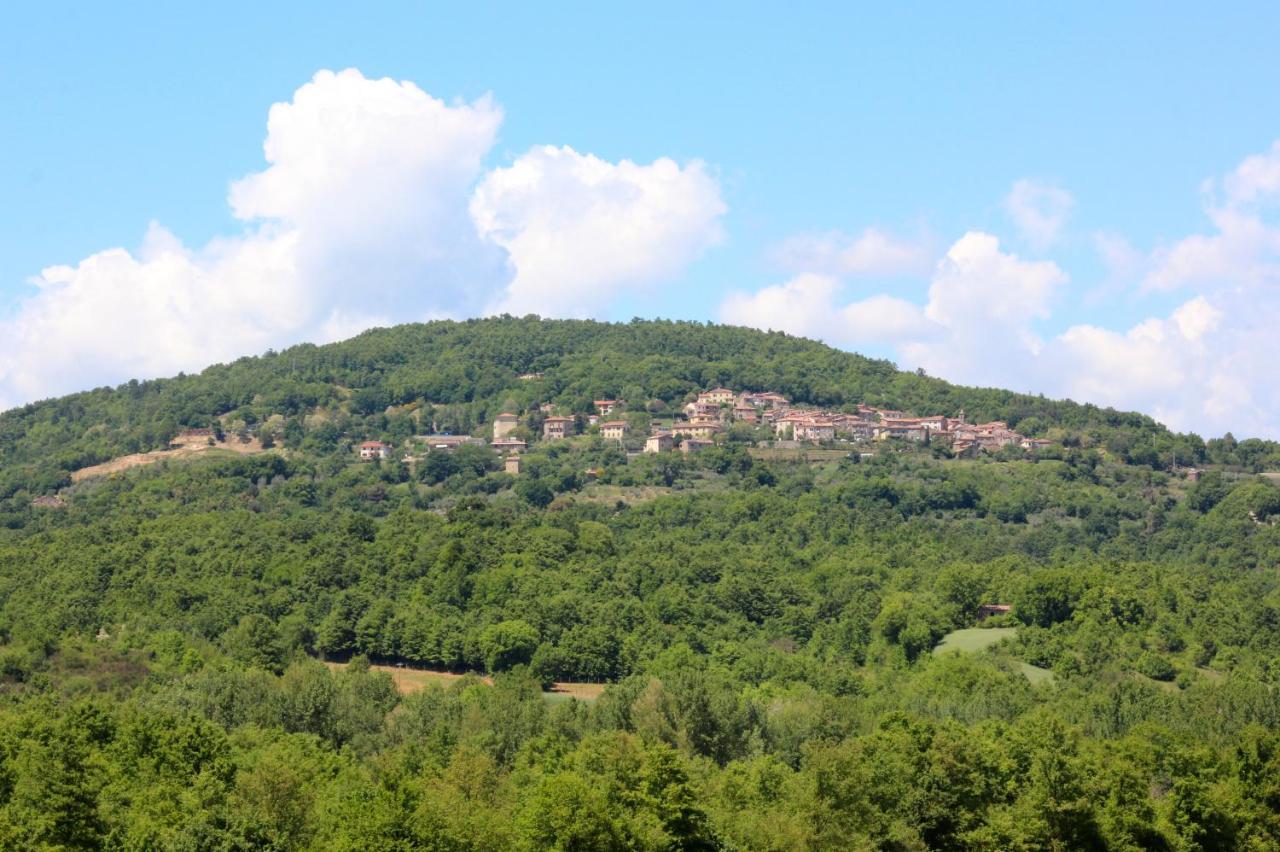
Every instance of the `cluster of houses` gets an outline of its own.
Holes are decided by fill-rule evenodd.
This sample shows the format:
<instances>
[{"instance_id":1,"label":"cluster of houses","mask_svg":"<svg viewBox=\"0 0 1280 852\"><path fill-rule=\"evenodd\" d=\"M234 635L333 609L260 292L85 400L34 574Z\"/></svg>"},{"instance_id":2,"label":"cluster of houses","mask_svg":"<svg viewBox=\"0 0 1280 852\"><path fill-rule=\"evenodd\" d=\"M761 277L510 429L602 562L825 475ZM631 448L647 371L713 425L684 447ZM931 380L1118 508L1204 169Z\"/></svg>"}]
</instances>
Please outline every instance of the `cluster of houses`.
<instances>
[{"instance_id":1,"label":"cluster of houses","mask_svg":"<svg viewBox=\"0 0 1280 852\"><path fill-rule=\"evenodd\" d=\"M714 445L718 436L736 422L772 431L777 442L820 444L839 441L877 441L894 439L943 444L959 454L998 449L1012 444L1032 451L1050 444L1047 440L1024 437L1002 421L969 424L962 409L956 416L935 415L912 417L903 412L860 405L852 413L792 405L786 397L774 392L737 391L720 386L698 394L672 422L654 428L644 441L643 453L664 453L678 448L687 454ZM631 433L630 422L617 416L627 404L621 399L594 399L594 412L584 418L604 440L624 444ZM519 472L519 456L527 447L527 442L516 433L521 421L517 414L503 412L494 419L490 448L507 458L508 471ZM539 408L543 415L541 440L554 442L574 435L578 418L557 414L555 407L547 403ZM465 444L483 444L482 440L470 436L424 435L417 439L429 449L454 449ZM391 458L393 445L369 440L359 446L360 458L368 460Z\"/></svg>"},{"instance_id":2,"label":"cluster of houses","mask_svg":"<svg viewBox=\"0 0 1280 852\"><path fill-rule=\"evenodd\" d=\"M656 430L646 439L645 452L656 453L673 449L677 438L685 452L713 444L717 436L734 422L772 428L776 440L818 444L840 440L863 441L895 439L943 443L957 453L997 449L1013 444L1032 451L1048 445L1050 441L1022 436L1002 421L969 424L962 409L954 418L943 415L910 417L904 412L859 405L854 413L792 406L786 397L774 392L738 392L721 387L703 392L683 408L684 417ZM603 438L621 442L628 432L628 423L616 420L598 423ZM590 418L593 423L617 410L623 403L617 400L598 400L594 403L600 415ZM544 437L565 437L565 428L571 428L572 418L556 418L557 424L544 427Z\"/></svg>"}]
</instances>

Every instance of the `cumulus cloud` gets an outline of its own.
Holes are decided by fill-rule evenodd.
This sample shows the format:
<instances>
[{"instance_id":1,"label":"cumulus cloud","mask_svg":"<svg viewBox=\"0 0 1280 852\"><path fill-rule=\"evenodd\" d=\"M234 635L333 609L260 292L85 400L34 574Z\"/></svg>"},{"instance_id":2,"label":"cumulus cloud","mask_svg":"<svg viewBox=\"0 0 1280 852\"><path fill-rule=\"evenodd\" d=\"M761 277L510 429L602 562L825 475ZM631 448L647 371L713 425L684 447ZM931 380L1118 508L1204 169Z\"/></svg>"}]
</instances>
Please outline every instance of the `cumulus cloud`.
<instances>
[{"instance_id":1,"label":"cumulus cloud","mask_svg":"<svg viewBox=\"0 0 1280 852\"><path fill-rule=\"evenodd\" d=\"M856 302L842 298L839 278L798 275L786 284L731 296L720 309L725 320L810 334L838 345L855 347L881 342L907 367L921 366L934 375L963 383L1010 387L1149 413L1176 429L1280 438L1280 383L1275 382L1275 329L1280 326L1280 228L1269 217L1269 204L1280 196L1280 143L1263 154L1248 158L1223 178L1207 183L1205 214L1212 227L1147 253L1117 234L1096 234L1095 247L1107 270L1106 287L1135 284L1136 305L1150 300L1162 306L1124 329L1093 322L1050 333L1055 307L1069 297L1070 278L1055 262L1025 260L1003 249L993 235L972 231L955 242L930 274L927 298L919 305L885 294Z\"/></svg>"},{"instance_id":2,"label":"cumulus cloud","mask_svg":"<svg viewBox=\"0 0 1280 852\"><path fill-rule=\"evenodd\" d=\"M720 305L719 316L722 322L822 339L842 347L853 348L898 341L905 338L930 336L934 330L921 309L908 301L888 295L880 295L841 305L842 283L830 276L809 273L801 275L781 284L763 288L753 293L731 292Z\"/></svg>"},{"instance_id":3,"label":"cumulus cloud","mask_svg":"<svg viewBox=\"0 0 1280 852\"><path fill-rule=\"evenodd\" d=\"M780 244L773 252L775 261L785 268L797 271L818 273L835 276L862 277L889 277L927 274L934 261L934 253L925 241L905 239L876 228L868 228L853 237L837 232L793 237Z\"/></svg>"},{"instance_id":4,"label":"cumulus cloud","mask_svg":"<svg viewBox=\"0 0 1280 852\"><path fill-rule=\"evenodd\" d=\"M720 217L726 212L717 184L700 161L682 166L665 157L645 166L625 160L614 164L566 147L543 146L527 152L508 167L492 170L477 188L469 208L480 234L507 250L515 278L493 306L493 310L515 313L536 312L582 317L596 315L624 290L634 290L672 278L703 251L721 238Z\"/></svg>"},{"instance_id":5,"label":"cumulus cloud","mask_svg":"<svg viewBox=\"0 0 1280 852\"><path fill-rule=\"evenodd\" d=\"M733 292L722 303L719 316L727 322L818 337L841 346L853 348L886 344L896 347L908 363L964 382L987 383L1007 376L1008 364L1022 362L1042 346L1033 325L1047 316L1056 291L1068 278L1052 261L1026 261L1001 250L997 237L981 232L969 232L954 243L933 270L927 302L922 306L885 293L842 305L840 281L830 276L807 274L754 293Z\"/></svg>"},{"instance_id":6,"label":"cumulus cloud","mask_svg":"<svg viewBox=\"0 0 1280 852\"><path fill-rule=\"evenodd\" d=\"M1074 207L1074 198L1069 192L1053 184L1031 179L1017 180L1004 201L1005 210L1024 239L1034 248L1045 249L1058 242L1064 227Z\"/></svg>"},{"instance_id":7,"label":"cumulus cloud","mask_svg":"<svg viewBox=\"0 0 1280 852\"><path fill-rule=\"evenodd\" d=\"M565 148L536 148L506 168L484 173L504 115L489 97L446 104L410 82L366 78L356 70L319 72L287 101L271 106L264 145L265 168L231 184L227 200L243 231L191 249L154 223L137 251L110 248L70 265L50 267L33 280L34 290L0 320L0 407L125 379L167 374L298 341L341 339L376 324L475 314L499 308L578 316L605 309L611 292L671 277L716 238L724 208L717 183L703 164L609 162Z\"/></svg>"}]
</instances>

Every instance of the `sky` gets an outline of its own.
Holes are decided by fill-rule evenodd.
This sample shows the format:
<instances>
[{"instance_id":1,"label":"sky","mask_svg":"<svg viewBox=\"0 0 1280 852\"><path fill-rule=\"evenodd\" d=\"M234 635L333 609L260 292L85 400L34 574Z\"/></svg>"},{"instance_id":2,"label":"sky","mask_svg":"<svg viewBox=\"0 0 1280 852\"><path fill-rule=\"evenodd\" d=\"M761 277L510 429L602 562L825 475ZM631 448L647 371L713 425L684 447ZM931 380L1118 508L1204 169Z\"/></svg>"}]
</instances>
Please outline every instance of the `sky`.
<instances>
[{"instance_id":1,"label":"sky","mask_svg":"<svg viewBox=\"0 0 1280 852\"><path fill-rule=\"evenodd\" d=\"M1280 438L1276 329L1280 327L1280 53L1273 48L1280 10L1275 4L988 4L902 9L836 4L651 3L626 11L585 4L251 4L47 3L10 7L0 45L0 409L99 385L172 374L302 341L325 342L391 323L505 313L626 320L637 316L704 320L784 330L964 384L995 386L1143 411L1184 432Z\"/></svg>"}]
</instances>

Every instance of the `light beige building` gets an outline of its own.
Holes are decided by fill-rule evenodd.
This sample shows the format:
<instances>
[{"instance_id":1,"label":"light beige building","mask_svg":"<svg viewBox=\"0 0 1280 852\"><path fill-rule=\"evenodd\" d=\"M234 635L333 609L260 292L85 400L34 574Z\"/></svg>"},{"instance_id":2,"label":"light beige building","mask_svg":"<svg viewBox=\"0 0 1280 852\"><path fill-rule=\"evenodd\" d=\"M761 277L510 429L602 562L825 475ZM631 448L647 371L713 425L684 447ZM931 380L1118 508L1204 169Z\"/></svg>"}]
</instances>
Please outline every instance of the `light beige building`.
<instances>
[{"instance_id":1,"label":"light beige building","mask_svg":"<svg viewBox=\"0 0 1280 852\"><path fill-rule=\"evenodd\" d=\"M495 418L493 426L493 436L494 440L501 440L511 433L519 424L519 419L517 415L505 412L500 414Z\"/></svg>"},{"instance_id":2,"label":"light beige building","mask_svg":"<svg viewBox=\"0 0 1280 852\"><path fill-rule=\"evenodd\" d=\"M615 441L621 443L630 429L628 421L618 421L608 421L600 424L600 432L602 437L606 440Z\"/></svg>"},{"instance_id":3,"label":"light beige building","mask_svg":"<svg viewBox=\"0 0 1280 852\"><path fill-rule=\"evenodd\" d=\"M719 387L699 394L698 398L700 402L708 402L716 405L727 404L732 404L735 400L736 395L734 391L723 387Z\"/></svg>"},{"instance_id":4,"label":"light beige building","mask_svg":"<svg viewBox=\"0 0 1280 852\"><path fill-rule=\"evenodd\" d=\"M506 473L514 475L519 475L521 471L522 462L519 454L513 454L506 457L504 461L504 469Z\"/></svg>"},{"instance_id":5,"label":"light beige building","mask_svg":"<svg viewBox=\"0 0 1280 852\"><path fill-rule=\"evenodd\" d=\"M660 432L647 437L644 447L644 452L654 454L671 451L674 443L672 435L668 432Z\"/></svg>"}]
</instances>

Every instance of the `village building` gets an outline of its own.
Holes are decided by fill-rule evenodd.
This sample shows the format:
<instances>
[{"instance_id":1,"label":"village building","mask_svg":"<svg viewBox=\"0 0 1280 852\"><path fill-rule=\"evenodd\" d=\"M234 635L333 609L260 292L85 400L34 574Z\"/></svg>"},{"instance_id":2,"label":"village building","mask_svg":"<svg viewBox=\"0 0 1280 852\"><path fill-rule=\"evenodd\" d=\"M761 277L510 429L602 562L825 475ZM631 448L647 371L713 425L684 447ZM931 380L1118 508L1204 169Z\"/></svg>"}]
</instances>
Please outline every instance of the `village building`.
<instances>
[{"instance_id":1,"label":"village building","mask_svg":"<svg viewBox=\"0 0 1280 852\"><path fill-rule=\"evenodd\" d=\"M508 456L504 460L504 471L509 474L514 475L520 475L522 466L522 460L520 454L513 454Z\"/></svg>"},{"instance_id":2,"label":"village building","mask_svg":"<svg viewBox=\"0 0 1280 852\"><path fill-rule=\"evenodd\" d=\"M602 437L606 440L615 441L621 444L630 428L628 421L616 420L618 421L610 421L600 424L600 432Z\"/></svg>"},{"instance_id":3,"label":"village building","mask_svg":"<svg viewBox=\"0 0 1280 852\"><path fill-rule=\"evenodd\" d=\"M519 424L519 417L513 413L499 413L495 419L493 426L493 439L499 440L504 438L517 428Z\"/></svg>"},{"instance_id":4,"label":"village building","mask_svg":"<svg viewBox=\"0 0 1280 852\"><path fill-rule=\"evenodd\" d=\"M755 424L759 422L759 413L755 407L738 405L732 409L732 416L735 421L751 424Z\"/></svg>"},{"instance_id":5,"label":"village building","mask_svg":"<svg viewBox=\"0 0 1280 852\"><path fill-rule=\"evenodd\" d=\"M556 404L547 402L539 404L539 409L540 413L548 415L553 414L556 409Z\"/></svg>"},{"instance_id":6,"label":"village building","mask_svg":"<svg viewBox=\"0 0 1280 852\"><path fill-rule=\"evenodd\" d=\"M428 449L435 450L445 450L452 451L463 445L484 445L483 440L466 435L454 435L445 433L415 436L415 441L425 444Z\"/></svg>"},{"instance_id":7,"label":"village building","mask_svg":"<svg viewBox=\"0 0 1280 852\"><path fill-rule=\"evenodd\" d=\"M522 381L529 381L540 380L543 375L539 372L528 372L530 373L519 374L518 379Z\"/></svg>"},{"instance_id":8,"label":"village building","mask_svg":"<svg viewBox=\"0 0 1280 852\"><path fill-rule=\"evenodd\" d=\"M390 457L393 449L393 445L379 441L365 441L359 447L359 454L361 459L366 461L371 460L386 459Z\"/></svg>"},{"instance_id":9,"label":"village building","mask_svg":"<svg viewBox=\"0 0 1280 852\"><path fill-rule=\"evenodd\" d=\"M917 441L924 441L927 436L927 429L917 418L882 418L875 435L877 440L885 440L893 438Z\"/></svg>"},{"instance_id":10,"label":"village building","mask_svg":"<svg viewBox=\"0 0 1280 852\"><path fill-rule=\"evenodd\" d=\"M854 416L844 415L836 425L837 435L860 441L873 440L877 429L876 423Z\"/></svg>"},{"instance_id":11,"label":"village building","mask_svg":"<svg viewBox=\"0 0 1280 852\"><path fill-rule=\"evenodd\" d=\"M625 405L625 401L621 400L607 399L594 400L593 404L601 416L607 416L611 414L616 410L620 410Z\"/></svg>"},{"instance_id":12,"label":"village building","mask_svg":"<svg viewBox=\"0 0 1280 852\"><path fill-rule=\"evenodd\" d=\"M719 423L699 422L674 423L671 429L672 435L689 438L706 439L711 439L723 429Z\"/></svg>"},{"instance_id":13,"label":"village building","mask_svg":"<svg viewBox=\"0 0 1280 852\"><path fill-rule=\"evenodd\" d=\"M527 442L521 439L515 438L504 438L504 439L492 441L490 445L494 451L500 454L508 454L524 452L527 448Z\"/></svg>"},{"instance_id":14,"label":"village building","mask_svg":"<svg viewBox=\"0 0 1280 852\"><path fill-rule=\"evenodd\" d=\"M709 391L703 392L698 395L698 401L717 405L733 404L736 396L735 392L727 388L719 387Z\"/></svg>"},{"instance_id":15,"label":"village building","mask_svg":"<svg viewBox=\"0 0 1280 852\"><path fill-rule=\"evenodd\" d=\"M654 454L671 451L673 447L674 441L672 433L663 431L655 433L647 438L643 449L644 453Z\"/></svg>"},{"instance_id":16,"label":"village building","mask_svg":"<svg viewBox=\"0 0 1280 852\"><path fill-rule=\"evenodd\" d=\"M695 452L715 446L715 442L712 440L701 438L690 437L683 440L681 444L681 452L687 454Z\"/></svg>"},{"instance_id":17,"label":"village building","mask_svg":"<svg viewBox=\"0 0 1280 852\"><path fill-rule=\"evenodd\" d=\"M691 402L684 406L684 412L686 417L690 419L699 418L713 418L718 421L722 419L723 415L721 406L717 403L700 400L695 402Z\"/></svg>"},{"instance_id":18,"label":"village building","mask_svg":"<svg viewBox=\"0 0 1280 852\"><path fill-rule=\"evenodd\" d=\"M574 418L570 417L557 417L553 416L545 419L543 426L543 435L544 439L563 439L568 437L572 432L574 424Z\"/></svg>"},{"instance_id":19,"label":"village building","mask_svg":"<svg viewBox=\"0 0 1280 852\"><path fill-rule=\"evenodd\" d=\"M587 422L589 426L596 426L600 423L602 419L600 415L594 414L590 414L587 418Z\"/></svg>"},{"instance_id":20,"label":"village building","mask_svg":"<svg viewBox=\"0 0 1280 852\"><path fill-rule=\"evenodd\" d=\"M736 404L743 407L763 408L768 410L787 409L790 404L787 398L779 394L770 392L744 392L738 396Z\"/></svg>"},{"instance_id":21,"label":"village building","mask_svg":"<svg viewBox=\"0 0 1280 852\"><path fill-rule=\"evenodd\" d=\"M835 439L835 424L816 418L812 418L793 424L792 440L816 443L829 442Z\"/></svg>"},{"instance_id":22,"label":"village building","mask_svg":"<svg viewBox=\"0 0 1280 852\"><path fill-rule=\"evenodd\" d=\"M1012 610L1012 606L1007 604L980 604L978 612L979 619L1009 614Z\"/></svg>"}]
</instances>

